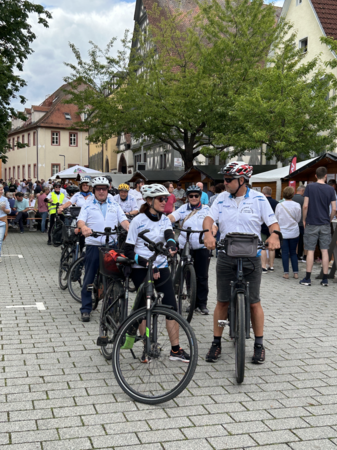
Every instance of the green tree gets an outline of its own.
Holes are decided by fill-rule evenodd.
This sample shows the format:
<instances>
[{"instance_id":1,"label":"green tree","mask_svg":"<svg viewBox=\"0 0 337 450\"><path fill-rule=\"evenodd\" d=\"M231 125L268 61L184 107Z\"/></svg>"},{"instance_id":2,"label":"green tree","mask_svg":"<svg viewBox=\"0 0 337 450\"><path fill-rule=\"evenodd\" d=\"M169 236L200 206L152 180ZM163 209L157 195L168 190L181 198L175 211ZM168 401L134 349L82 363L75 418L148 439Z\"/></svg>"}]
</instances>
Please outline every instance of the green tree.
<instances>
[{"instance_id":1,"label":"green tree","mask_svg":"<svg viewBox=\"0 0 337 450\"><path fill-rule=\"evenodd\" d=\"M253 88L244 95L239 98L233 110L233 117L242 124L242 130L234 137L233 142L235 149L230 152L230 156L239 155L249 148L259 148L263 143L267 145L266 156L268 160L274 157L280 162L294 155L300 155L306 157L335 149L337 112L336 97L333 90L336 86L336 79L331 71L326 70L319 57L309 60L306 53L303 49L298 49L296 36L292 31L291 26L287 25L280 33L274 44L273 51L267 61L267 67L256 68L255 73L257 82ZM224 138L220 132L217 139L221 142Z\"/></svg>"},{"instance_id":2,"label":"green tree","mask_svg":"<svg viewBox=\"0 0 337 450\"><path fill-rule=\"evenodd\" d=\"M48 27L47 19L51 19L51 15L43 6L35 4L25 0L0 0L0 72L0 158L5 162L7 158L5 155L8 148L7 137L10 126L11 116L16 116L16 111L10 105L12 99L19 97L22 104L24 104L26 100L23 96L18 94L21 89L26 86L26 82L17 74L22 71L24 62L33 51L31 48L31 44L36 38L28 21L30 14L34 13L38 14L38 22L44 26ZM25 119L24 114L18 114L18 117Z\"/></svg>"},{"instance_id":3,"label":"green tree","mask_svg":"<svg viewBox=\"0 0 337 450\"><path fill-rule=\"evenodd\" d=\"M256 83L255 70L266 57L276 34L275 11L272 5L263 5L263 0L224 0L220 3L215 0L199 4L199 14L174 12L155 6L146 12L151 18L147 35L136 31L131 42L126 36L123 42L123 50L114 58L110 56L112 42L104 52L92 44L88 62L84 62L75 46L71 46L77 61L76 65L66 64L72 68L72 75L65 80L72 85L68 101L76 104L81 112L87 113L88 119L78 126L91 128L89 140L96 143L104 142L112 136L124 132L129 133L140 142L149 141L168 144L180 153L187 169L193 165L193 160L202 152L210 156L232 145L232 138L240 132L241 124L233 119L232 112L237 97L251 89L251 83ZM215 143L215 137L221 132L222 140ZM79 91L81 83L87 84L87 89Z\"/></svg>"}]
</instances>

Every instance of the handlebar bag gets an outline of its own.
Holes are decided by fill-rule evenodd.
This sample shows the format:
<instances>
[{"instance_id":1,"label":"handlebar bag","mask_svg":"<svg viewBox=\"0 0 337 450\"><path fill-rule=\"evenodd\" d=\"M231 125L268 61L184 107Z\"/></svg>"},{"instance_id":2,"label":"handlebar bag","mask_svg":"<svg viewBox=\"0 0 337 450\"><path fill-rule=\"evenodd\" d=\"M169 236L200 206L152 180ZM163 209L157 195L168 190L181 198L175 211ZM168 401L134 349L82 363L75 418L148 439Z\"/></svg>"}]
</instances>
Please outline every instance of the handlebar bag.
<instances>
[{"instance_id":1,"label":"handlebar bag","mask_svg":"<svg viewBox=\"0 0 337 450\"><path fill-rule=\"evenodd\" d=\"M257 255L259 238L256 234L234 233L227 233L225 240L225 250L228 256L237 258L244 257L248 258L250 257L254 257Z\"/></svg>"},{"instance_id":2,"label":"handlebar bag","mask_svg":"<svg viewBox=\"0 0 337 450\"><path fill-rule=\"evenodd\" d=\"M118 256L124 257L125 259L125 255L118 251L111 249L107 249L103 247L99 249L100 268L100 272L104 275L110 277L108 276L116 275L121 273L118 266L116 261Z\"/></svg>"}]
</instances>

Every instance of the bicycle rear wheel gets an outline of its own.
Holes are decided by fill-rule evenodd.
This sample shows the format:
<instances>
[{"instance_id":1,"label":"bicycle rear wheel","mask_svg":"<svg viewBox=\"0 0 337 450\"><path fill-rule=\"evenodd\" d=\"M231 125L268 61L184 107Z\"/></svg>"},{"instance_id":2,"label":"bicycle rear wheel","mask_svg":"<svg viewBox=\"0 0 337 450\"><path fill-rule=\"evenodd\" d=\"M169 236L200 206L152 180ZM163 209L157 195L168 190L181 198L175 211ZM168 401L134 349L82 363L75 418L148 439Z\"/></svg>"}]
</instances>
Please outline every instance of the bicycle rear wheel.
<instances>
[{"instance_id":1,"label":"bicycle rear wheel","mask_svg":"<svg viewBox=\"0 0 337 450\"><path fill-rule=\"evenodd\" d=\"M138 327L146 318L146 307L138 310L128 317L121 327L116 337L113 349L113 357L112 364L115 377L122 390L134 400L146 404L157 404L171 400L182 392L190 382L196 369L198 354L196 337L190 325L183 319L181 315L170 309L162 306L155 306L151 312L151 325L148 332L151 340L151 352L146 356L148 363L142 362L144 348L145 337L140 335ZM190 356L190 362L170 361L171 342L166 327L166 316L179 323L179 344Z\"/></svg>"},{"instance_id":2,"label":"bicycle rear wheel","mask_svg":"<svg viewBox=\"0 0 337 450\"><path fill-rule=\"evenodd\" d=\"M245 301L244 294L238 292L237 296L235 316L235 365L236 377L237 383L241 384L244 380L245 362L245 342L246 338L245 331Z\"/></svg>"},{"instance_id":3,"label":"bicycle rear wheel","mask_svg":"<svg viewBox=\"0 0 337 450\"><path fill-rule=\"evenodd\" d=\"M178 312L189 322L191 322L196 305L196 276L194 267L190 263L184 267L183 278L183 282L181 285L180 278L180 270L177 270L176 275L175 286L179 286L177 299L178 307Z\"/></svg>"},{"instance_id":4,"label":"bicycle rear wheel","mask_svg":"<svg viewBox=\"0 0 337 450\"><path fill-rule=\"evenodd\" d=\"M71 246L67 246L63 251L61 256L59 268L59 273L58 277L59 287L63 290L67 289L68 285L68 274L70 267L72 263L73 253L73 251Z\"/></svg>"},{"instance_id":5,"label":"bicycle rear wheel","mask_svg":"<svg viewBox=\"0 0 337 450\"><path fill-rule=\"evenodd\" d=\"M68 276L68 290L71 295L77 302L81 303L81 292L83 285L84 277L85 273L85 269L84 256L75 261L72 265L69 271Z\"/></svg>"},{"instance_id":6,"label":"bicycle rear wheel","mask_svg":"<svg viewBox=\"0 0 337 450\"><path fill-rule=\"evenodd\" d=\"M102 303L100 315L99 333L100 337L108 337L108 344L105 346L101 346L102 353L105 359L111 360L112 356L113 342L116 330L119 327L123 320L124 290L121 282L117 280L110 283ZM119 300L111 307L111 306L117 299Z\"/></svg>"}]
</instances>

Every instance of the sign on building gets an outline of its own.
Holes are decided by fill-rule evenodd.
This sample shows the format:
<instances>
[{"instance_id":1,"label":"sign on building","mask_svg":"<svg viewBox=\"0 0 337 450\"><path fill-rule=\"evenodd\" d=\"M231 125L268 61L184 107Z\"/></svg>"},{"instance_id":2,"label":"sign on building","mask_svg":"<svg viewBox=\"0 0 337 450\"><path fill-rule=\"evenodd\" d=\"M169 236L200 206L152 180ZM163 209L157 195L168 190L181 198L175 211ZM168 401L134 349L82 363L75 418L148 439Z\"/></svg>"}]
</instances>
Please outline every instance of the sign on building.
<instances>
[{"instance_id":1,"label":"sign on building","mask_svg":"<svg viewBox=\"0 0 337 450\"><path fill-rule=\"evenodd\" d=\"M182 167L183 165L183 163L182 158L174 158L174 167Z\"/></svg>"}]
</instances>

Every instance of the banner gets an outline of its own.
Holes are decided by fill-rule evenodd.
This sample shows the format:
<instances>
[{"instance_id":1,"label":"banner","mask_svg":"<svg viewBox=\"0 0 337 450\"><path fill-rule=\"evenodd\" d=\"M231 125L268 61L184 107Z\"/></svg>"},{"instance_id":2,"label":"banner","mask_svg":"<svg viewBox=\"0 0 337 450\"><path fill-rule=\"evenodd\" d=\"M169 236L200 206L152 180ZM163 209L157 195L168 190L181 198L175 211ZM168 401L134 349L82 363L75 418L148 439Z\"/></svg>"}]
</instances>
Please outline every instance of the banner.
<instances>
[{"instance_id":1,"label":"banner","mask_svg":"<svg viewBox=\"0 0 337 450\"><path fill-rule=\"evenodd\" d=\"M290 164L289 174L290 174L296 171L297 156L293 156L293 157ZM290 180L289 182L289 186L292 186L296 192L296 181L294 180Z\"/></svg>"}]
</instances>

